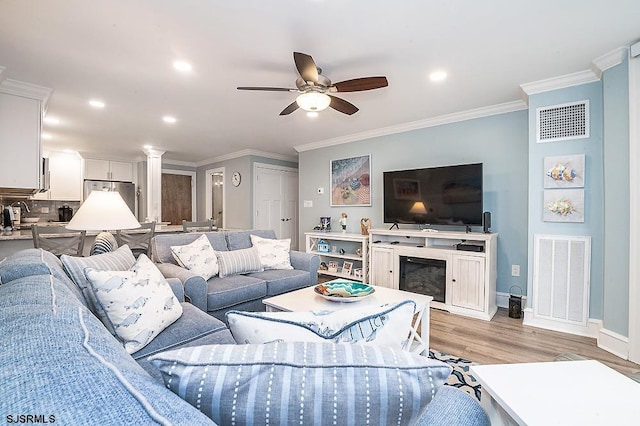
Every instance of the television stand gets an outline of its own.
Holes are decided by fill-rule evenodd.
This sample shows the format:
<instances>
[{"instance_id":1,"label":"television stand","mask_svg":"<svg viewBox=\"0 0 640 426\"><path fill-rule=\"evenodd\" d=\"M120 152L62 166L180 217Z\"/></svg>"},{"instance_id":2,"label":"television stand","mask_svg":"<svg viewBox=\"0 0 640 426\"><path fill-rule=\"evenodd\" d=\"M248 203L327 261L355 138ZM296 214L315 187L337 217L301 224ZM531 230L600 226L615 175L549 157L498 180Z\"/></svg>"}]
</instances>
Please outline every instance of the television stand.
<instances>
[{"instance_id":1,"label":"television stand","mask_svg":"<svg viewBox=\"0 0 640 426\"><path fill-rule=\"evenodd\" d=\"M369 257L369 284L392 288L398 290L413 291L400 288L401 278L401 258L405 257L440 261L444 261L444 302L432 302L432 307L467 316L489 321L497 311L496 296L497 262L497 233L450 231L427 232L417 229L373 229L369 231L370 242L377 242L370 245ZM473 251L458 250L458 244L473 245ZM429 286L427 285L417 292L427 294ZM412 281L422 282L422 276Z\"/></svg>"}]
</instances>

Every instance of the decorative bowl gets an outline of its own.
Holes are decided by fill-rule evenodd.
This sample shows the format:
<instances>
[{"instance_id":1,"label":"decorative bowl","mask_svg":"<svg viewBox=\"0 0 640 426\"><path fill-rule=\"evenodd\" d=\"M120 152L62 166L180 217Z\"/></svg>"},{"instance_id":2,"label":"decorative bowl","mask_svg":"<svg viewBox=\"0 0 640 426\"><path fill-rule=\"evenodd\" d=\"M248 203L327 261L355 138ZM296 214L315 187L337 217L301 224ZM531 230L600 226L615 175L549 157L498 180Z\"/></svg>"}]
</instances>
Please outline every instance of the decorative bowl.
<instances>
[{"instance_id":1,"label":"decorative bowl","mask_svg":"<svg viewBox=\"0 0 640 426\"><path fill-rule=\"evenodd\" d=\"M375 289L371 286L363 283L343 280L334 280L329 282L317 285L314 289L315 293L330 301L345 302L357 302L374 293Z\"/></svg>"},{"instance_id":2,"label":"decorative bowl","mask_svg":"<svg viewBox=\"0 0 640 426\"><path fill-rule=\"evenodd\" d=\"M40 218L41 217L25 217L21 218L21 220L22 223L35 223L39 222Z\"/></svg>"}]
</instances>

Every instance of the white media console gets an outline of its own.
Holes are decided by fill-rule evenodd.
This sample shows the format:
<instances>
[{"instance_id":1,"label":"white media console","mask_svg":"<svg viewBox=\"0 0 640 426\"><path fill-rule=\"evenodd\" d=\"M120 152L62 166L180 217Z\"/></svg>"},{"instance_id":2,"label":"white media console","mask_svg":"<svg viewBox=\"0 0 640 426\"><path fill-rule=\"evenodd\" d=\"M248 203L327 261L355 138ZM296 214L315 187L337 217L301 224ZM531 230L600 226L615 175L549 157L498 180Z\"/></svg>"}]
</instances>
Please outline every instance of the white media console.
<instances>
[{"instance_id":1,"label":"white media console","mask_svg":"<svg viewBox=\"0 0 640 426\"><path fill-rule=\"evenodd\" d=\"M497 311L496 299L497 253L497 234L491 233L437 231L431 230L390 230L372 229L369 234L369 268L371 284L408 291L415 291L415 285L426 285L430 287L421 291L435 298L430 306L459 314L489 321ZM458 249L456 244L462 244L467 250ZM429 281L434 281L432 289Z\"/></svg>"}]
</instances>

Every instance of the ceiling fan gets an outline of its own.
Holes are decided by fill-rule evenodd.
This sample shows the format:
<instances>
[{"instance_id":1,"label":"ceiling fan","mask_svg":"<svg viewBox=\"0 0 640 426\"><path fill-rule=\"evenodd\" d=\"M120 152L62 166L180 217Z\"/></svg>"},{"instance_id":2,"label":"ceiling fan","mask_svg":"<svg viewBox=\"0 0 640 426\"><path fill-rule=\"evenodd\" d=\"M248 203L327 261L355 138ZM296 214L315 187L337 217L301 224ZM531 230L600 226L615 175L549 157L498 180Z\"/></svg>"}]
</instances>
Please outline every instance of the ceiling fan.
<instances>
[{"instance_id":1,"label":"ceiling fan","mask_svg":"<svg viewBox=\"0 0 640 426\"><path fill-rule=\"evenodd\" d=\"M322 74L322 70L318 68L310 55L298 52L293 52L294 61L300 77L295 80L296 88L262 87L237 87L238 90L271 91L282 91L299 93L298 97L279 114L288 115L300 108L311 113L321 111L329 107L348 115L352 115L359 110L356 106L345 100L332 95L332 93L363 91L387 87L388 83L386 77L382 76L358 78L335 83Z\"/></svg>"}]
</instances>

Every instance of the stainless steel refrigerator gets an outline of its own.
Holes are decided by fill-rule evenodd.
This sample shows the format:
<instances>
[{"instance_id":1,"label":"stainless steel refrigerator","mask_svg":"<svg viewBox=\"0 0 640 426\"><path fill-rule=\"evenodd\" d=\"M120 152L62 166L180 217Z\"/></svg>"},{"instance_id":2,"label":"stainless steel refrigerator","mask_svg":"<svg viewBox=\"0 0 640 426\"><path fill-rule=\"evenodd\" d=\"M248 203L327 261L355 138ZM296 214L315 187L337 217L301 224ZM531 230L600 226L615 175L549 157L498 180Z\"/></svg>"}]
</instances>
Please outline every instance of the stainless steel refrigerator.
<instances>
[{"instance_id":1,"label":"stainless steel refrigerator","mask_svg":"<svg viewBox=\"0 0 640 426\"><path fill-rule=\"evenodd\" d=\"M84 199L86 199L90 193L95 190L105 191L118 191L135 216L135 186L133 183L125 182L105 181L99 180L84 180Z\"/></svg>"}]
</instances>

